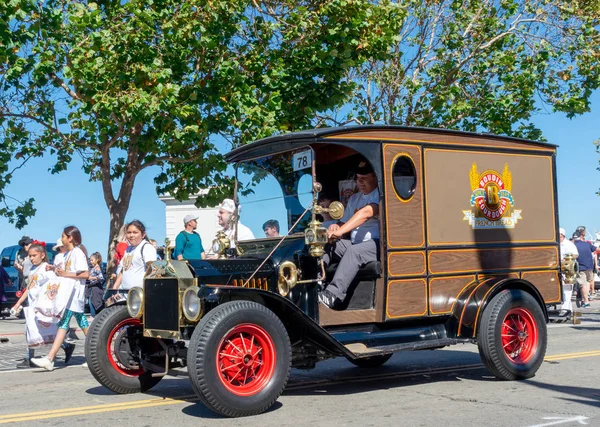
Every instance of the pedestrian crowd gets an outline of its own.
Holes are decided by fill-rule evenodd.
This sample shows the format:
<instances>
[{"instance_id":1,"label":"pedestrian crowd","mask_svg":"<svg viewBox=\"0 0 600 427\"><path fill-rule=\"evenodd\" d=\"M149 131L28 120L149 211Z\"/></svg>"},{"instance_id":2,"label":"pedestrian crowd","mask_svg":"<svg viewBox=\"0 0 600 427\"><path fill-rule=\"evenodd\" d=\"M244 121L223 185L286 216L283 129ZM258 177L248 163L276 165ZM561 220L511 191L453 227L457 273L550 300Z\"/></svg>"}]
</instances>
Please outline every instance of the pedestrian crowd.
<instances>
[{"instance_id":1,"label":"pedestrian crowd","mask_svg":"<svg viewBox=\"0 0 600 427\"><path fill-rule=\"evenodd\" d=\"M70 322L73 317L82 331L86 336L89 326L88 317L84 314L86 302L89 306L91 318L95 317L104 307L105 274L102 269L102 256L97 251L88 256L87 250L83 244L80 230L74 226L64 227L63 234L52 249L56 254L50 264L45 243L24 236L19 243L21 248L13 266L18 270L21 287L18 300L11 309L11 314L17 316L23 310L26 322L25 332L28 349L23 360L16 366L20 368L37 366L50 371L54 369L54 360L61 347L65 353L65 363L69 362L75 348L75 343L66 341ZM117 238L115 261L117 266L112 287L126 291L134 286L142 286L146 262L158 260L156 248L147 239L145 225L135 219L123 227ZM41 357L34 357L36 347L51 346L48 355Z\"/></svg>"},{"instance_id":2,"label":"pedestrian crowd","mask_svg":"<svg viewBox=\"0 0 600 427\"><path fill-rule=\"evenodd\" d=\"M25 333L28 349L22 361L16 367L23 368L38 366L52 372L58 351L63 348L65 364L71 359L75 345L68 335L70 322L73 317L86 337L89 326L88 317L83 313L87 302L92 320L104 307L107 294L105 290L116 291L120 294L128 292L133 287L142 286L147 264L161 259L161 249L154 240L148 238L144 224L138 220L133 220L121 228L114 242L114 260L115 270L109 273L104 272L101 253L96 252L89 254L83 243L80 230L74 226L65 227L61 236L52 248L55 255L50 263L46 243L24 236L19 242L20 249L13 264L18 273L21 290L17 295L19 299L11 308L11 315L18 316L23 310L26 322ZM173 258L181 260L199 260L218 257L216 253L205 251L200 236L196 231L198 224L198 216L188 215L184 219L184 229L176 236ZM219 206L217 216L218 222L234 247L235 241L255 239L252 231L239 221L234 221L240 210L232 199L225 199ZM279 237L279 223L275 220L268 220L263 227L266 237ZM0 285L10 285L10 278L0 266ZM50 346L48 353L42 357L35 357L35 350L43 346ZM3 288L0 297L4 298Z\"/></svg>"},{"instance_id":3,"label":"pedestrian crowd","mask_svg":"<svg viewBox=\"0 0 600 427\"><path fill-rule=\"evenodd\" d=\"M595 243L587 239L587 232L585 226L579 226L568 240L566 230L562 228L560 230L560 255L562 260L568 255L572 256L576 259L578 266L578 271L575 285L563 283L563 304L561 308L564 312L572 312L572 299L575 298L577 307L586 308L590 308L590 301L596 297L595 286L595 277L598 272L600 249Z\"/></svg>"}]
</instances>

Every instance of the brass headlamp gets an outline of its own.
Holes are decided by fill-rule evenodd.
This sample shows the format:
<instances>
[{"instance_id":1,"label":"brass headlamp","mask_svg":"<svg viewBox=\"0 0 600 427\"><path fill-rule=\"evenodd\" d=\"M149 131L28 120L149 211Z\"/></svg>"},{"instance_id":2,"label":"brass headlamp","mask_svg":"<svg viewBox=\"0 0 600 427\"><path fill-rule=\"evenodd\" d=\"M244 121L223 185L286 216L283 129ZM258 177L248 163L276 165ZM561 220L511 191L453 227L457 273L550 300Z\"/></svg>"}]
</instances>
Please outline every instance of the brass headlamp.
<instances>
[{"instance_id":1,"label":"brass headlamp","mask_svg":"<svg viewBox=\"0 0 600 427\"><path fill-rule=\"evenodd\" d=\"M314 185L315 195L315 199L313 202L312 220L305 230L305 243L309 248L309 255L313 257L321 257L324 253L324 246L328 243L327 229L322 226L321 222L316 219L316 214L328 213L331 218L335 220L338 220L342 218L344 214L344 207L342 203L336 201L332 202L328 208L321 207L317 204L316 193L321 190L321 184L316 181Z\"/></svg>"},{"instance_id":2,"label":"brass headlamp","mask_svg":"<svg viewBox=\"0 0 600 427\"><path fill-rule=\"evenodd\" d=\"M231 242L224 231L221 230L217 232L215 240L213 240L212 251L217 254L219 259L226 259L226 252L230 247Z\"/></svg>"}]
</instances>

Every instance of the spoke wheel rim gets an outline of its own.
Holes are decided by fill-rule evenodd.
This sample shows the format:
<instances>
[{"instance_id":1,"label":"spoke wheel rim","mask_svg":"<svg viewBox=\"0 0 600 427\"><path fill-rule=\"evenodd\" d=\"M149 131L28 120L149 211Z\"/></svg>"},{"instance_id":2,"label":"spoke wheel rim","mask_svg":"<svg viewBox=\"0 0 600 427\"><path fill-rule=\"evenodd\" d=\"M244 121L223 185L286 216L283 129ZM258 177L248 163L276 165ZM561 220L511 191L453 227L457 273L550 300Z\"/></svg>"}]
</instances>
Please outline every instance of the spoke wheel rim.
<instances>
[{"instance_id":1,"label":"spoke wheel rim","mask_svg":"<svg viewBox=\"0 0 600 427\"><path fill-rule=\"evenodd\" d=\"M120 346L125 345L126 333L128 328L141 328L142 325L140 319L128 318L117 324L111 331L108 338L107 350L109 362L114 369L122 375L130 377L138 377L144 373L144 369L138 364L136 368L128 364L124 363L119 356Z\"/></svg>"},{"instance_id":2,"label":"spoke wheel rim","mask_svg":"<svg viewBox=\"0 0 600 427\"><path fill-rule=\"evenodd\" d=\"M502 344L505 354L511 362L518 364L526 364L536 354L538 345L538 328L535 320L531 312L524 308L512 308L506 315L502 323Z\"/></svg>"},{"instance_id":3,"label":"spoke wheel rim","mask_svg":"<svg viewBox=\"0 0 600 427\"><path fill-rule=\"evenodd\" d=\"M275 346L271 337L263 328L253 324L242 324L236 326L227 332L219 344L217 355L217 370L218 376L223 386L232 393L239 396L252 396L263 390L270 382L274 375L276 363L276 355Z\"/></svg>"}]
</instances>

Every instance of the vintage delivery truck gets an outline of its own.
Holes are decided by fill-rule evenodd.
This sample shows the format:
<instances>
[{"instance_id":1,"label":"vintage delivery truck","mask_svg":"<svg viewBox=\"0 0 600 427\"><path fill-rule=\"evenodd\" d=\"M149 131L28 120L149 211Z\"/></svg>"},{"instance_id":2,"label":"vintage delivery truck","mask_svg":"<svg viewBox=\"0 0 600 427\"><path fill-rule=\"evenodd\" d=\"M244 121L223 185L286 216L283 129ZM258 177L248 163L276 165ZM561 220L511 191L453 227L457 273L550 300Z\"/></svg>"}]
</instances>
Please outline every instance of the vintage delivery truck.
<instances>
[{"instance_id":1,"label":"vintage delivery truck","mask_svg":"<svg viewBox=\"0 0 600 427\"><path fill-rule=\"evenodd\" d=\"M272 405L285 388L292 367L311 369L318 361L342 356L361 368L384 364L394 352L433 349L466 342L477 344L483 362L498 379L509 380L531 378L542 364L547 344L547 304L561 302L561 290L555 167L556 146L527 140L445 130L383 126L362 126L304 131L265 139L233 150L226 157L236 167L240 200L246 200L242 217L281 218L282 237L237 242L221 233L213 244L217 259L187 262L166 260L150 264L143 287L130 290L126 300L110 305L93 320L86 344L86 355L91 373L102 385L120 394L151 389L173 368L186 366L195 392L210 409L228 417L261 413ZM333 310L318 302L318 295L335 273L337 265L322 262L329 243L321 215L341 219L345 207L337 202L324 209L317 203L319 194L338 194L339 184L347 181L358 164L366 162L372 167L378 189L378 259L361 265L342 307Z\"/></svg>"}]
</instances>

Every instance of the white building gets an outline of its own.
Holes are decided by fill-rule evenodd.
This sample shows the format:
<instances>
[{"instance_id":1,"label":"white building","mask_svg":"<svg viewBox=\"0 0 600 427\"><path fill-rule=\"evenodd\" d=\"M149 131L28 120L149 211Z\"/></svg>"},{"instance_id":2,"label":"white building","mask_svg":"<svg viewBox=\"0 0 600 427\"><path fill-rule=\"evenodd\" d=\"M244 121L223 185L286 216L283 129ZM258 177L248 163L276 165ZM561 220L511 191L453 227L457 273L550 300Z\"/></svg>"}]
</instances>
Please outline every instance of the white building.
<instances>
[{"instance_id":1,"label":"white building","mask_svg":"<svg viewBox=\"0 0 600 427\"><path fill-rule=\"evenodd\" d=\"M180 202L168 194L159 196L160 200L164 202L166 206L166 237L170 239L172 247L174 246L176 237L184 228L183 219L186 215L191 214L198 216L198 226L196 231L200 234L205 251L209 250L215 237L217 231L220 229L217 218L218 207L204 208L197 208L194 204L197 196L190 197L187 201ZM201 191L198 195L202 194Z\"/></svg>"}]
</instances>

